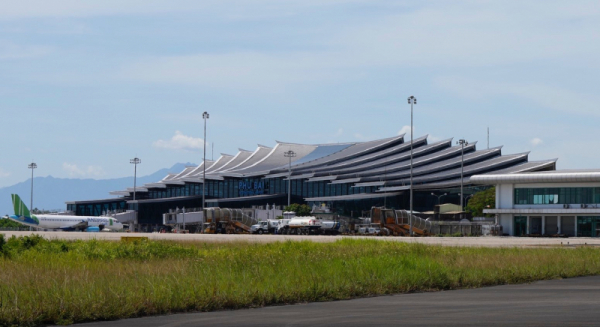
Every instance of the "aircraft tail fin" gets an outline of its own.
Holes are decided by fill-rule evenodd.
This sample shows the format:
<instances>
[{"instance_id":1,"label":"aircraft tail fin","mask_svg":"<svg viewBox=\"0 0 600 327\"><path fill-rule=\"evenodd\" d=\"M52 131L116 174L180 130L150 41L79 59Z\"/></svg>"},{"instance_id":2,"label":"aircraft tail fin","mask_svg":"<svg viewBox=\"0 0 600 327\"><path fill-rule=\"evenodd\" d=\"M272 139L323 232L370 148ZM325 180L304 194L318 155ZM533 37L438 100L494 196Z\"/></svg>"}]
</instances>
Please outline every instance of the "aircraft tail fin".
<instances>
[{"instance_id":1,"label":"aircraft tail fin","mask_svg":"<svg viewBox=\"0 0 600 327\"><path fill-rule=\"evenodd\" d=\"M15 215L18 216L31 217L30 211L17 194L11 194L14 211Z\"/></svg>"}]
</instances>

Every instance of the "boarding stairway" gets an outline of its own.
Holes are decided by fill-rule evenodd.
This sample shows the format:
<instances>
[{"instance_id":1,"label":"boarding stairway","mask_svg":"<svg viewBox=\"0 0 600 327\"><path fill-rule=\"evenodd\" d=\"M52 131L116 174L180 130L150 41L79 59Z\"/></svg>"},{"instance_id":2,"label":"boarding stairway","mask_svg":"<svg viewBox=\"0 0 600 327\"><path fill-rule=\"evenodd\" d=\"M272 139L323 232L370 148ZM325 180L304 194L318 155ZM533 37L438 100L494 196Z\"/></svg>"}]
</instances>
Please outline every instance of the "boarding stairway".
<instances>
[{"instance_id":1,"label":"boarding stairway","mask_svg":"<svg viewBox=\"0 0 600 327\"><path fill-rule=\"evenodd\" d=\"M426 236L431 234L432 226L431 222L411 214L405 210L397 210L373 207L371 211L371 215L372 223L380 224L383 227L390 231L393 236L410 236L411 222L412 220L412 232L417 235Z\"/></svg>"},{"instance_id":2,"label":"boarding stairway","mask_svg":"<svg viewBox=\"0 0 600 327\"><path fill-rule=\"evenodd\" d=\"M240 209L220 208L205 208L206 216L206 223L213 223L215 222L226 225L226 233L240 233L245 232L249 233L251 229L251 226L258 223L258 219L247 215Z\"/></svg>"}]
</instances>

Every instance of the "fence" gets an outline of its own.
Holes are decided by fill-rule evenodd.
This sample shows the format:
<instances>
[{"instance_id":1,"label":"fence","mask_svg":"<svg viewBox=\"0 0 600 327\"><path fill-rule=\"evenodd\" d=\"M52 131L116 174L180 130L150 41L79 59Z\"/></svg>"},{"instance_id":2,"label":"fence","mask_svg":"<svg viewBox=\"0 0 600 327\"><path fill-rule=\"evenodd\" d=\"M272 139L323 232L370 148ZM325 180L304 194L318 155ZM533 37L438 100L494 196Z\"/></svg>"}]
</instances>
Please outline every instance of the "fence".
<instances>
[{"instance_id":1,"label":"fence","mask_svg":"<svg viewBox=\"0 0 600 327\"><path fill-rule=\"evenodd\" d=\"M451 235L472 236L482 236L482 225L480 224L469 222L470 223L450 222L444 222L442 221L431 224L430 234L437 235Z\"/></svg>"}]
</instances>

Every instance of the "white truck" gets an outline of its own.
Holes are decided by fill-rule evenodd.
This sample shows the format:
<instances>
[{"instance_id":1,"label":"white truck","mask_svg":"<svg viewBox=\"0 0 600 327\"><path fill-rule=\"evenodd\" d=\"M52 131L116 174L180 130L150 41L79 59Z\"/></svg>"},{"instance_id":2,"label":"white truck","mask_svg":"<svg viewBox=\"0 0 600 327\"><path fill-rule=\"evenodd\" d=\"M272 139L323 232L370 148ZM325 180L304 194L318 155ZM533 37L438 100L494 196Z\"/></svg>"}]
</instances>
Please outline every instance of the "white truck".
<instances>
[{"instance_id":1,"label":"white truck","mask_svg":"<svg viewBox=\"0 0 600 327\"><path fill-rule=\"evenodd\" d=\"M321 220L315 217L294 217L288 220L283 218L278 231L279 234L294 235L302 235L317 234L319 229L323 226Z\"/></svg>"},{"instance_id":2,"label":"white truck","mask_svg":"<svg viewBox=\"0 0 600 327\"><path fill-rule=\"evenodd\" d=\"M280 224L280 220L274 219L270 219L265 221L261 221L257 224L251 226L250 231L253 234L275 234L276 232L279 228Z\"/></svg>"},{"instance_id":3,"label":"white truck","mask_svg":"<svg viewBox=\"0 0 600 327\"><path fill-rule=\"evenodd\" d=\"M338 235L340 232L341 224L339 221L323 220L321 222L321 227L318 231L319 234L326 235Z\"/></svg>"},{"instance_id":4,"label":"white truck","mask_svg":"<svg viewBox=\"0 0 600 327\"><path fill-rule=\"evenodd\" d=\"M380 224L357 224L356 227L355 233L357 234L366 235L381 235L382 231L379 225Z\"/></svg>"}]
</instances>

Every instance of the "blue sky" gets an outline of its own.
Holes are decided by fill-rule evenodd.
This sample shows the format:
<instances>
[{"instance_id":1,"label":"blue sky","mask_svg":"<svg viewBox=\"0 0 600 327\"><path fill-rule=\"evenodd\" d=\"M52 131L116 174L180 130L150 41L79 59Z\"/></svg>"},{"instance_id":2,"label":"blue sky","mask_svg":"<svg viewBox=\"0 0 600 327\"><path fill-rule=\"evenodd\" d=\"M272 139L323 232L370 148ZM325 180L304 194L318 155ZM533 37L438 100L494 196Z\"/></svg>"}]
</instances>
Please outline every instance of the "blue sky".
<instances>
[{"instance_id":1,"label":"blue sky","mask_svg":"<svg viewBox=\"0 0 600 327\"><path fill-rule=\"evenodd\" d=\"M33 160L39 165L35 176L106 178L129 176L134 171L128 160L138 155L142 160L138 172L145 175L178 162L202 161L203 111L209 111L207 158L223 153L235 154L240 147L253 150L257 144L274 145L275 140L305 143L347 142L389 137L408 130L410 109L405 98L415 94L415 137L429 133L430 141L454 137L478 142L480 148L486 146L486 128L491 127L491 146L504 145L503 154L531 151L530 160L559 158L558 168L599 168L598 140L600 67L600 1L391 1L363 0L151 1L59 1L0 1L0 111L3 123L0 147L0 188L28 179L27 164Z\"/></svg>"}]
</instances>

